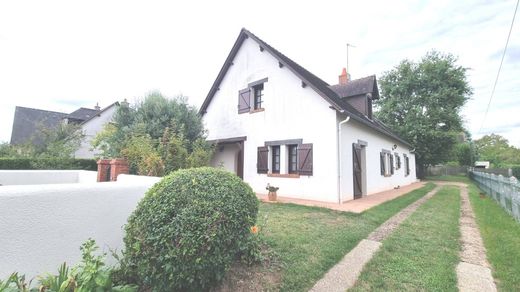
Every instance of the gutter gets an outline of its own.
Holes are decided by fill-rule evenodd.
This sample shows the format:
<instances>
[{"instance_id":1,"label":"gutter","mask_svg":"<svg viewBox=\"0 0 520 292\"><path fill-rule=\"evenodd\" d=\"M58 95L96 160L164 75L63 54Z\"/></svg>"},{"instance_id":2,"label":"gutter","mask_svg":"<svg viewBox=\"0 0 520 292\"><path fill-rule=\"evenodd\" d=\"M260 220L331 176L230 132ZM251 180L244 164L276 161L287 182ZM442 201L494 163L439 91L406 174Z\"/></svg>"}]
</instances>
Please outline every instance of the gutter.
<instances>
[{"instance_id":1,"label":"gutter","mask_svg":"<svg viewBox=\"0 0 520 292\"><path fill-rule=\"evenodd\" d=\"M341 155L342 151L341 150L341 137L342 139L341 130L341 126L346 123L350 120L350 116L347 116L346 119L338 123L338 127L337 138L338 141L337 146L337 155L338 159L337 164L337 170L338 176L337 185L338 199L338 203L341 204L342 203L341 188L341 180L342 176L341 169L342 169L341 164L342 158L341 160Z\"/></svg>"}]
</instances>

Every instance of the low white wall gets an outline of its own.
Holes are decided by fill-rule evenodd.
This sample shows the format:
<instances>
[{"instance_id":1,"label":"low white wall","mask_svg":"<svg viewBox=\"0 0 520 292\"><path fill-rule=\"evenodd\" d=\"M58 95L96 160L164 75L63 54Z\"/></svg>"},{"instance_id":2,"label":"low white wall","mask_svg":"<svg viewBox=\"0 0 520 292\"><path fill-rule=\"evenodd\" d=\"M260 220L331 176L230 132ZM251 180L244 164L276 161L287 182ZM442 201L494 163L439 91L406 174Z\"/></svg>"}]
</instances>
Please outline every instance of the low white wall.
<instances>
[{"instance_id":1,"label":"low white wall","mask_svg":"<svg viewBox=\"0 0 520 292\"><path fill-rule=\"evenodd\" d=\"M117 182L95 183L33 185L17 186L0 186L0 279L5 279L11 273L15 271L25 274L29 279L37 275L47 272L56 272L59 265L65 261L70 265L76 264L80 258L79 246L89 238L95 239L98 245L106 252L110 249L120 251L123 246L124 227L128 217L149 188L161 178L147 177L139 180L132 176ZM113 259L109 258L109 262L113 263Z\"/></svg>"},{"instance_id":2,"label":"low white wall","mask_svg":"<svg viewBox=\"0 0 520 292\"><path fill-rule=\"evenodd\" d=\"M75 183L96 182L97 178L97 171L73 170L0 170L0 185L6 186L11 185L31 185L54 184L66 184Z\"/></svg>"}]
</instances>

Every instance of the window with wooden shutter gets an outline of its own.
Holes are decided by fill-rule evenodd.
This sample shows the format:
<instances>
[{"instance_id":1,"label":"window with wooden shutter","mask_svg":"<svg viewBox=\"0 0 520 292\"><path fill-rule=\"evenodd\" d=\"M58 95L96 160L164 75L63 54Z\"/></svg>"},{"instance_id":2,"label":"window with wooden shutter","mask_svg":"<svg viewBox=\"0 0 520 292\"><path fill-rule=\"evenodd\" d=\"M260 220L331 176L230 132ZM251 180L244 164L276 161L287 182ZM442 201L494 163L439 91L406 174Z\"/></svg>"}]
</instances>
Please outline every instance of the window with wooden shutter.
<instances>
[{"instance_id":1,"label":"window with wooden shutter","mask_svg":"<svg viewBox=\"0 0 520 292\"><path fill-rule=\"evenodd\" d=\"M381 152L380 153L380 172L382 176L384 176L386 172L385 167L385 153Z\"/></svg>"},{"instance_id":2,"label":"window with wooden shutter","mask_svg":"<svg viewBox=\"0 0 520 292\"><path fill-rule=\"evenodd\" d=\"M313 174L313 157L312 144L300 144L297 150L298 155L297 159L298 165L298 173L301 175L309 175L309 176Z\"/></svg>"},{"instance_id":3,"label":"window with wooden shutter","mask_svg":"<svg viewBox=\"0 0 520 292\"><path fill-rule=\"evenodd\" d=\"M269 153L268 147L258 147L257 152L257 173L267 173L268 171L268 151Z\"/></svg>"},{"instance_id":4,"label":"window with wooden shutter","mask_svg":"<svg viewBox=\"0 0 520 292\"><path fill-rule=\"evenodd\" d=\"M393 155L389 154L388 153L390 165L389 166L390 174L393 175L394 173L394 159Z\"/></svg>"},{"instance_id":5,"label":"window with wooden shutter","mask_svg":"<svg viewBox=\"0 0 520 292\"><path fill-rule=\"evenodd\" d=\"M238 102L238 112L239 114L246 113L250 111L250 107L251 97L250 99L251 90L252 89L248 88L239 91Z\"/></svg>"}]
</instances>

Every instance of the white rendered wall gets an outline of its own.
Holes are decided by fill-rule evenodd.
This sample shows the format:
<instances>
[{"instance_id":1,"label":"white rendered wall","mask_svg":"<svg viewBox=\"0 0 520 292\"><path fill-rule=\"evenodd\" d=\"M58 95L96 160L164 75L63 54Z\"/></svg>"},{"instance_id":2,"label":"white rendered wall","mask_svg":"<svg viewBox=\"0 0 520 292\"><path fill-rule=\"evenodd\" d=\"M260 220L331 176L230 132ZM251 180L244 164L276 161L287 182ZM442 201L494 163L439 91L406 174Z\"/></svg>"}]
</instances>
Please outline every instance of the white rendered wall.
<instances>
[{"instance_id":1,"label":"white rendered wall","mask_svg":"<svg viewBox=\"0 0 520 292\"><path fill-rule=\"evenodd\" d=\"M101 113L97 116L82 125L82 130L85 136L81 144L79 149L75 152L74 156L77 158L84 158L88 159L93 158L100 152L96 150L92 151L91 142L98 133L103 130L104 126L108 123L112 121L113 116L119 106L115 105L105 111Z\"/></svg>"},{"instance_id":2,"label":"white rendered wall","mask_svg":"<svg viewBox=\"0 0 520 292\"><path fill-rule=\"evenodd\" d=\"M211 160L211 166L216 167L221 167L226 170L235 173L237 172L237 155L239 151L239 148L237 144L226 144L222 145L219 145L216 150Z\"/></svg>"},{"instance_id":3,"label":"white rendered wall","mask_svg":"<svg viewBox=\"0 0 520 292\"><path fill-rule=\"evenodd\" d=\"M353 187L352 144L362 140L368 143L365 149L366 153L366 168L367 193L368 195L401 186L407 185L417 181L415 167L415 155L411 153L409 148L403 144L384 135L380 134L374 130L367 127L352 119L348 122L342 125L342 139L341 143L342 151L342 160L341 185L342 201L353 200ZM383 149L391 151L392 155L397 152L401 158L401 169L394 169L394 175L386 177L381 175L380 166L380 153ZM409 157L409 162L410 174L405 177L405 167L403 153ZM396 149L392 150L393 144L397 145ZM397 163L394 156L394 166Z\"/></svg>"},{"instance_id":4,"label":"white rendered wall","mask_svg":"<svg viewBox=\"0 0 520 292\"><path fill-rule=\"evenodd\" d=\"M330 104L309 87L301 88L302 81L286 67L279 68L278 61L265 50L261 52L257 43L248 37L244 42L208 107L207 112L203 117L205 126L208 131L208 140L222 139L247 136L244 146L244 181L250 184L256 193L266 193L265 186L269 184L280 187L278 194L283 196L322 201L337 202L337 187L336 115L334 110L330 109ZM303 143L313 143L313 175L296 178L269 177L265 174L258 174L256 166L257 160L257 147L263 146L266 141L286 140L289 139L303 139ZM264 84L263 101L262 106L266 110L262 112L238 114L237 109L239 90L247 88L247 84L267 77L268 81Z\"/></svg>"},{"instance_id":5,"label":"white rendered wall","mask_svg":"<svg viewBox=\"0 0 520 292\"><path fill-rule=\"evenodd\" d=\"M81 255L79 246L89 238L93 238L102 249L110 255L109 249L120 251L123 247L124 226L129 216L145 193L159 178L138 181L114 182L96 183L48 185L10 186L0 186L0 279L5 279L14 271L24 274L30 279L35 276L49 272L55 273L60 264L66 261L68 265L75 265L79 260ZM114 263L113 259L109 256L109 263Z\"/></svg>"},{"instance_id":6,"label":"white rendered wall","mask_svg":"<svg viewBox=\"0 0 520 292\"><path fill-rule=\"evenodd\" d=\"M97 178L97 171L73 170L0 170L0 185L6 186L9 185L30 185L53 184L65 184L89 182L96 182Z\"/></svg>"}]
</instances>

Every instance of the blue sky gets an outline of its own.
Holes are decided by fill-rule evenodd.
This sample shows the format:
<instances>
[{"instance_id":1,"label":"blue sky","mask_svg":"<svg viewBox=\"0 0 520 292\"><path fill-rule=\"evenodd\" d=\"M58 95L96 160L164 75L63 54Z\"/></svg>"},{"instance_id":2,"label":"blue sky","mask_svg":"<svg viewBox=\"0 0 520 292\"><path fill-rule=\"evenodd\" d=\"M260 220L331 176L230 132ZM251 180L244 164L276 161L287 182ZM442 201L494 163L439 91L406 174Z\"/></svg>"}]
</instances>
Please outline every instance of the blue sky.
<instances>
[{"instance_id":1,"label":"blue sky","mask_svg":"<svg viewBox=\"0 0 520 292\"><path fill-rule=\"evenodd\" d=\"M356 47L349 50L349 70L354 79L374 74L379 76L405 59L418 60L431 48L459 56L459 64L468 68L468 77L474 93L462 112L467 126L475 139L490 132L500 134L520 148L520 54L520 19L515 22L508 50L490 110L481 132L478 133L495 78L516 2L512 0L481 1L243 1L27 1L0 1L0 141L9 141L15 105L69 112L81 106L92 107L97 103L102 107L121 99L135 100L156 89L169 96L186 95L193 106L200 106L241 28L245 27L316 75L333 85L346 63L346 43L353 43Z\"/></svg>"}]
</instances>

